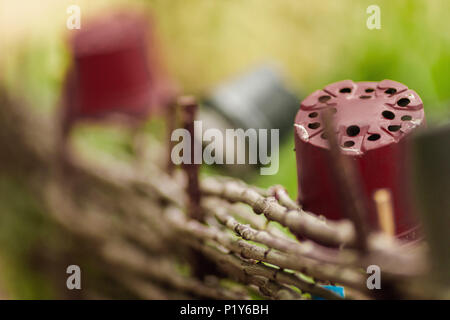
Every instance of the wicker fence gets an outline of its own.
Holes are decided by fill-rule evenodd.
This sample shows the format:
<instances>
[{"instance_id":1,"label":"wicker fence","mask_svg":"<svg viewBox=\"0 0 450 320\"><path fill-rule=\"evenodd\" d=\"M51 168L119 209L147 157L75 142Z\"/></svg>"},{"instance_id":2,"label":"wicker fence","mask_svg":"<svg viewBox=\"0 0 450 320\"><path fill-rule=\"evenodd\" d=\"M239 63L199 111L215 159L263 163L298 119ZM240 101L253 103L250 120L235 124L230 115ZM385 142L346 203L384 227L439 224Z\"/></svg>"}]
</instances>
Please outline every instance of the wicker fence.
<instances>
[{"instance_id":1,"label":"wicker fence","mask_svg":"<svg viewBox=\"0 0 450 320\"><path fill-rule=\"evenodd\" d=\"M423 241L406 243L385 234L368 232L362 220L349 170L336 154L338 169L344 173L341 177L348 188L348 220L330 221L305 211L287 194L282 186L261 189L232 178L220 177L208 177L200 180L200 201L198 209L202 214L202 220L190 218L190 195L185 191L189 182L185 170L167 171L164 156L158 161L149 161L145 149L132 164L99 157L95 162L70 150L61 157L57 122L31 113L30 109L2 94L0 114L1 175L15 178L25 182L29 191L36 196L46 215L65 236L75 239L72 249L89 258L94 269L108 279L109 285L124 290L112 294L105 287L103 282L83 282L83 297L133 297L151 299L249 299L259 296L271 299L306 299L315 296L331 299L343 299L323 287L324 283L345 286L345 299L404 298L446 298L449 293L448 287L438 285L427 276L430 272L427 244ZM381 268L382 290L368 290L366 267L373 264ZM148 143L152 149L159 148L165 156L165 146L154 141Z\"/></svg>"}]
</instances>

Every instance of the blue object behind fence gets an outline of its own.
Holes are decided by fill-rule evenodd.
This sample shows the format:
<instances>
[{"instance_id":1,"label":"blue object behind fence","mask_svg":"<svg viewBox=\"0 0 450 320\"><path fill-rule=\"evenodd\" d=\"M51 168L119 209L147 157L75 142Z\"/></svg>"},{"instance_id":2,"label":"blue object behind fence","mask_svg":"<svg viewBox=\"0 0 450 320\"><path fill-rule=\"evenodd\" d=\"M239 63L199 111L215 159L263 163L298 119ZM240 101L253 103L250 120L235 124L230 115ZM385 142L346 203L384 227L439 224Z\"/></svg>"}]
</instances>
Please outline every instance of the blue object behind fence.
<instances>
[{"instance_id":1,"label":"blue object behind fence","mask_svg":"<svg viewBox=\"0 0 450 320\"><path fill-rule=\"evenodd\" d=\"M344 288L345 287L337 286L327 285L323 285L322 287L329 290L342 297L343 298L345 297ZM326 299L316 296L312 296L312 299L315 300L324 300Z\"/></svg>"}]
</instances>

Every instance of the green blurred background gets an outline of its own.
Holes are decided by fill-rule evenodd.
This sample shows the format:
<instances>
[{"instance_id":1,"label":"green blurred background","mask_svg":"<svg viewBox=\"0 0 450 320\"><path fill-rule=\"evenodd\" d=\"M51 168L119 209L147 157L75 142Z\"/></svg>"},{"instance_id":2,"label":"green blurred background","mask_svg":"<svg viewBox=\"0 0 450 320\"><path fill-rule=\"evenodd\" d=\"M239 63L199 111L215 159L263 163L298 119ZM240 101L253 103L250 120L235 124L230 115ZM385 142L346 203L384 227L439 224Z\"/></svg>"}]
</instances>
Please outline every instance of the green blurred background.
<instances>
[{"instance_id":1,"label":"green blurred background","mask_svg":"<svg viewBox=\"0 0 450 320\"><path fill-rule=\"evenodd\" d=\"M291 88L302 97L329 83L345 79L360 81L391 79L404 83L419 93L424 103L428 123L448 121L450 114L450 23L449 17L450 1L446 0L377 0L210 0L86 1L76 0L10 1L2 0L0 6L0 81L4 83L9 91L24 98L33 108L43 113L55 112L58 107L61 84L69 62L66 39L71 30L66 30L67 7L74 3L81 7L82 21L114 7L134 7L151 11L157 23L159 36L164 48L164 57L171 75L178 81L185 93L201 94L216 84L263 62L274 61L280 66ZM0 233L0 240L8 252L24 251L30 240L25 226L5 213L35 210L32 205L26 205L30 199L20 193L20 186L1 180L0 187ZM281 146L279 174L272 176L254 176L250 182L264 186L283 184L292 196L296 196L296 170L292 136ZM14 297L24 298L49 296L41 289L33 289L32 281L20 271L5 267L7 263L0 261L0 284L5 282ZM98 129L82 136L89 143L119 157L122 151L121 143L124 138L121 133ZM368 30L366 7L374 4L381 8L381 30ZM19 244L11 242L13 232L21 232L25 235ZM9 282L19 278L18 273L27 280Z\"/></svg>"}]
</instances>

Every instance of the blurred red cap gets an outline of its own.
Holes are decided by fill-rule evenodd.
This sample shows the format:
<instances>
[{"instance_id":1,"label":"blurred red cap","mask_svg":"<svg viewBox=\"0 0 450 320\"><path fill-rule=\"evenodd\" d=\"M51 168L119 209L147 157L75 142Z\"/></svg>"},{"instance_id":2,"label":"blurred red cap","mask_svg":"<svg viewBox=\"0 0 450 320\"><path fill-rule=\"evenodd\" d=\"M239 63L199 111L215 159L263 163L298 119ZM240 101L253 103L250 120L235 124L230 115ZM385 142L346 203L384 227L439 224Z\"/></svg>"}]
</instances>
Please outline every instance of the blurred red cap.
<instances>
[{"instance_id":1,"label":"blurred red cap","mask_svg":"<svg viewBox=\"0 0 450 320\"><path fill-rule=\"evenodd\" d=\"M169 103L175 94L174 84L169 81L164 72L160 59L159 50L150 19L146 16L135 13L120 12L97 19L82 26L71 39L71 49L73 56L73 65L66 78L65 97L69 122L73 121L78 118L101 118L112 113L119 113L140 118L146 115L156 108L161 107Z\"/></svg>"},{"instance_id":2,"label":"blurred red cap","mask_svg":"<svg viewBox=\"0 0 450 320\"><path fill-rule=\"evenodd\" d=\"M361 179L363 192L369 205L369 222L375 229L379 225L373 198L374 193L380 189L388 189L392 194L396 228L396 233L399 237L414 238L417 225L410 203L411 197L409 190L410 180L407 168L410 161L405 138L414 130L425 123L423 104L418 94L401 83L389 80L378 82L356 82L345 80L328 85L322 90L316 91L303 100L295 120L295 140L298 172L299 200L305 209L325 216L330 219L339 219L346 216L340 205L338 188L343 188L334 181L330 163L329 147L320 114L327 109L334 111L334 120L335 130L342 154L350 159L355 166Z\"/></svg>"}]
</instances>

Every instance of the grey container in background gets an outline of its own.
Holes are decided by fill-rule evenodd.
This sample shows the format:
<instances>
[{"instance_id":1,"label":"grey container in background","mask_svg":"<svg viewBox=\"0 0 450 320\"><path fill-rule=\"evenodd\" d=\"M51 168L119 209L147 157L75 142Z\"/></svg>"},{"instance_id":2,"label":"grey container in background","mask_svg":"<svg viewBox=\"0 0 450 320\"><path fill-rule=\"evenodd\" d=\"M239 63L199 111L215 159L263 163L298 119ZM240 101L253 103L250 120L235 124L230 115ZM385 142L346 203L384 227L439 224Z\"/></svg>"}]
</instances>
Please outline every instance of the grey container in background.
<instances>
[{"instance_id":1,"label":"grey container in background","mask_svg":"<svg viewBox=\"0 0 450 320\"><path fill-rule=\"evenodd\" d=\"M286 85L280 72L274 67L270 65L263 65L219 85L213 89L204 97L199 115L200 120L202 120L204 129L215 128L225 133L225 129L268 129L270 138L270 129L279 129L280 140L284 138L287 134L292 133L295 114L299 109L300 100ZM232 143L226 140L225 145L224 156ZM243 166L233 166L227 168L234 170L244 169ZM238 141L237 144L245 143L245 141ZM248 145L246 149L248 155Z\"/></svg>"},{"instance_id":2,"label":"grey container in background","mask_svg":"<svg viewBox=\"0 0 450 320\"><path fill-rule=\"evenodd\" d=\"M273 67L264 65L248 72L237 78L219 85L208 94L204 100L204 104L212 108L226 118L234 128L241 128L246 129L251 128L280 129L280 136L292 131L295 115L299 107L300 99L289 90L285 84L280 73Z\"/></svg>"}]
</instances>

